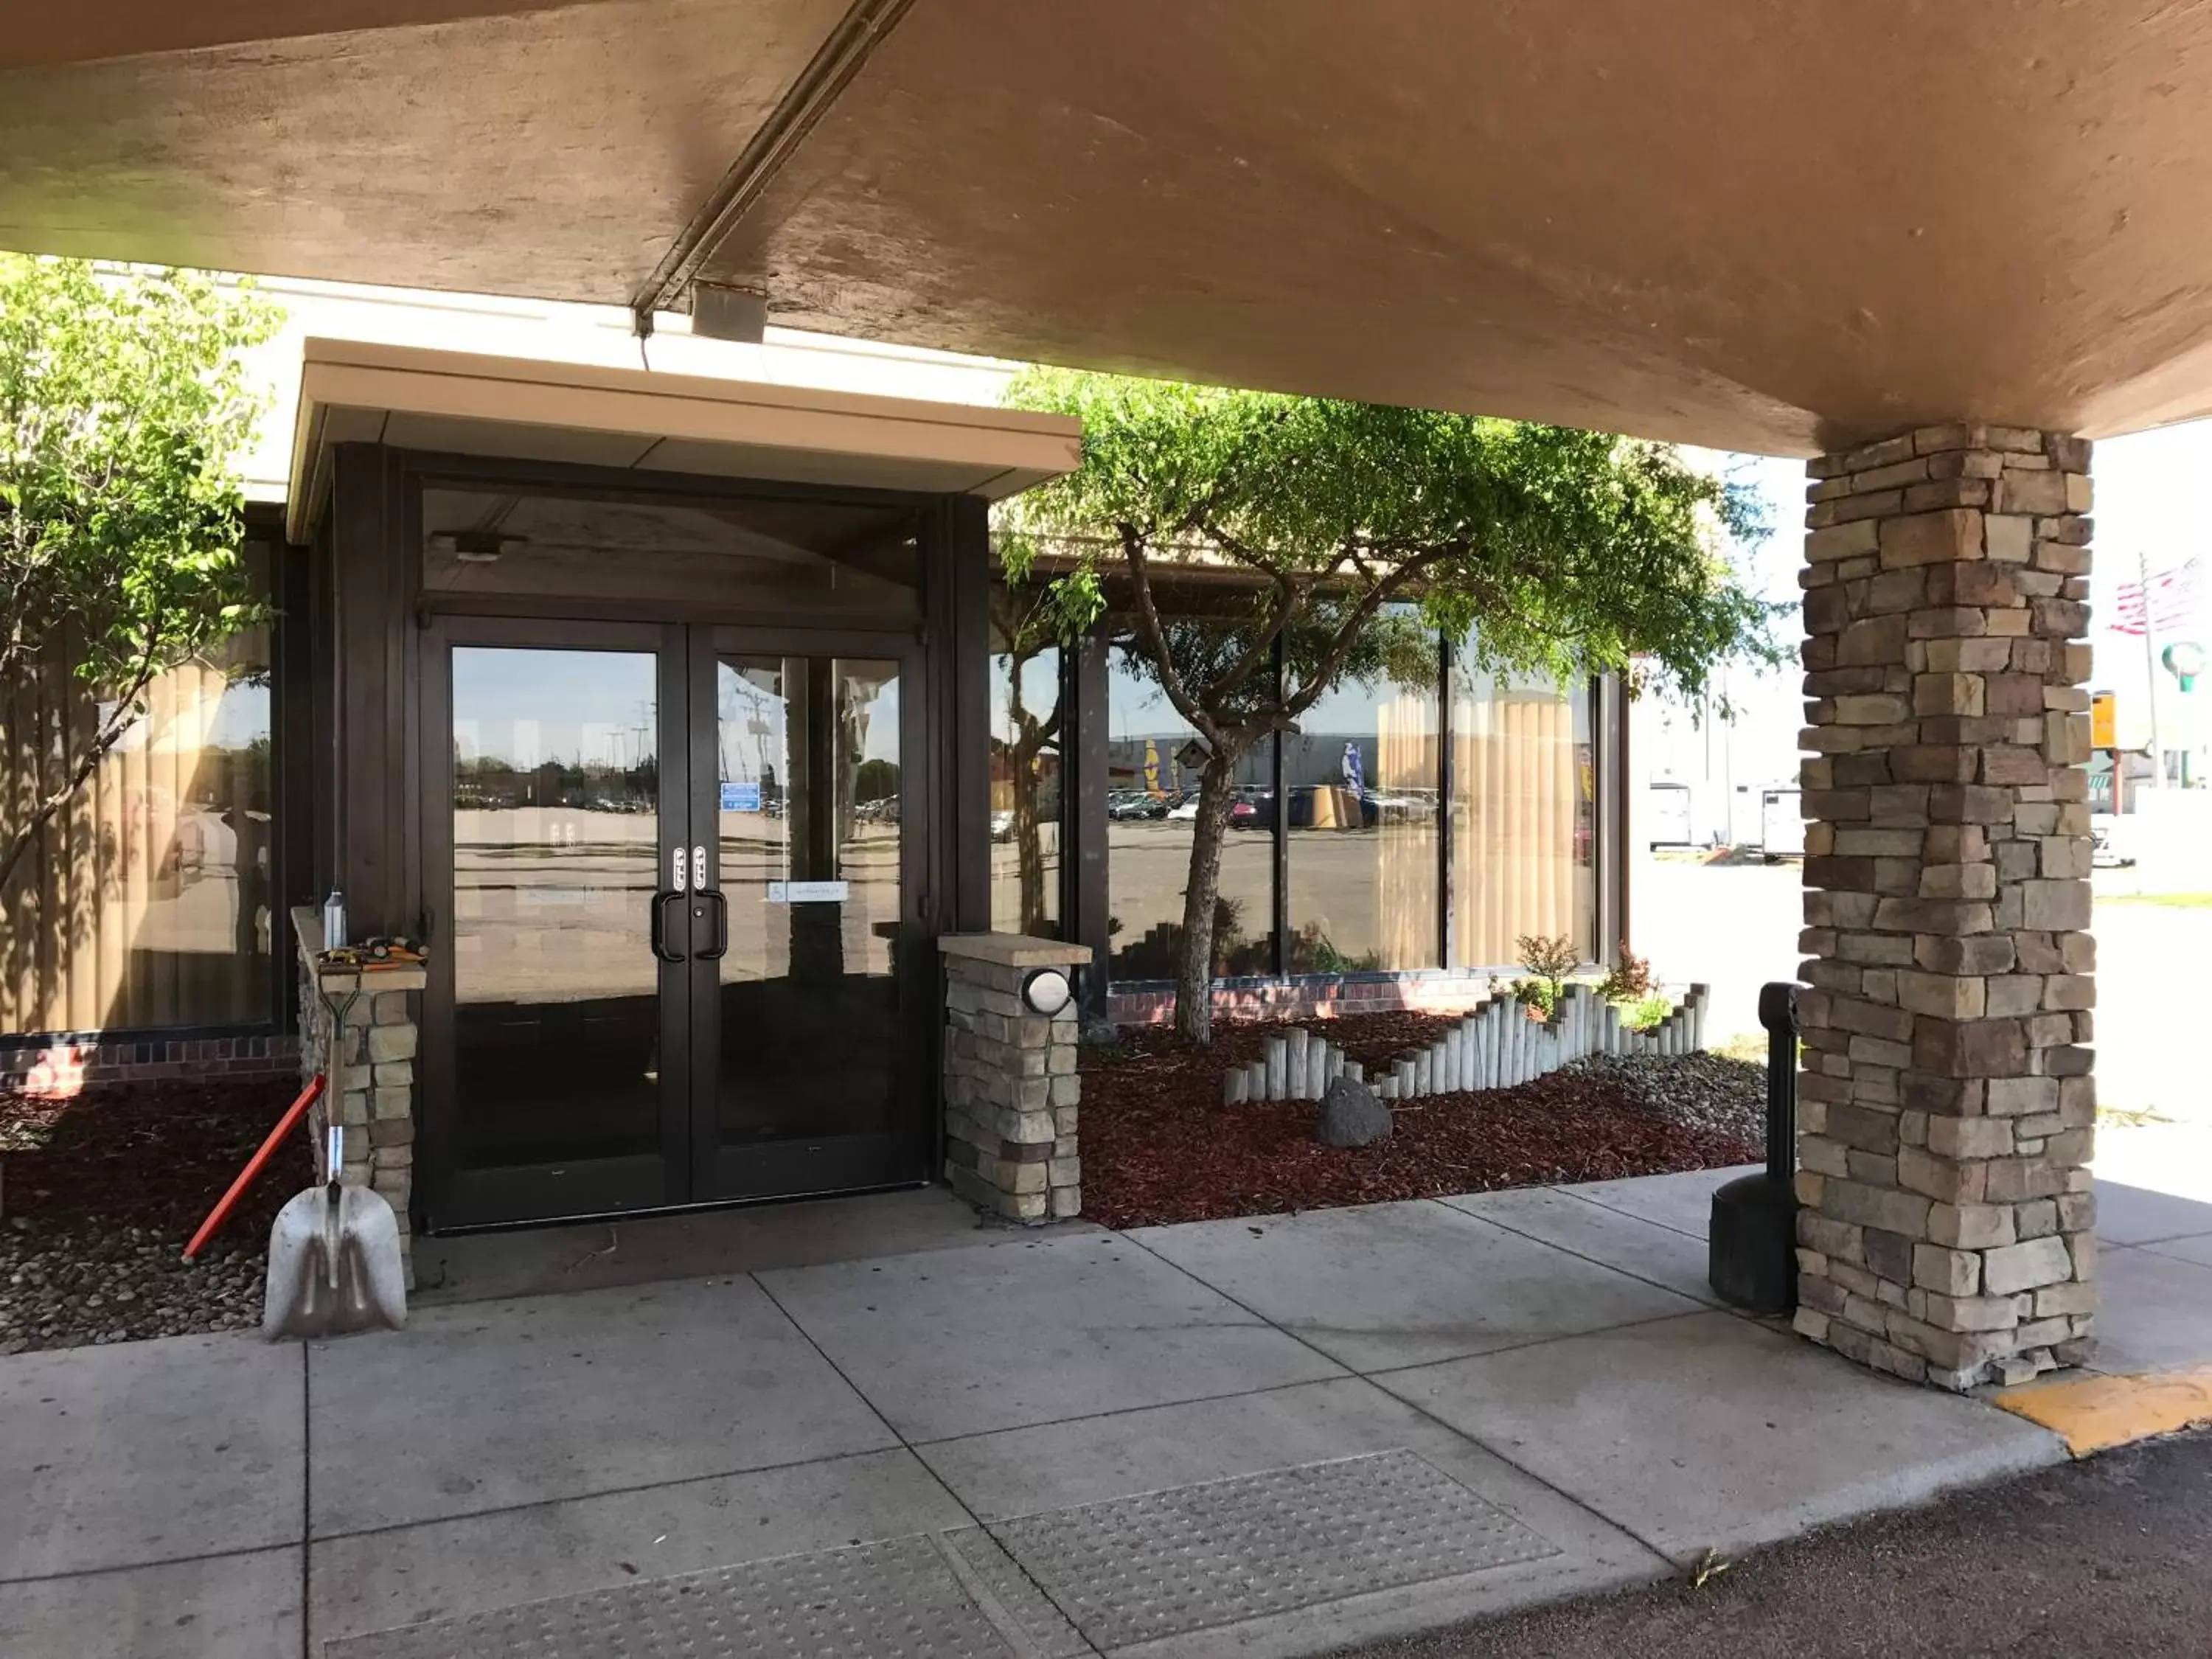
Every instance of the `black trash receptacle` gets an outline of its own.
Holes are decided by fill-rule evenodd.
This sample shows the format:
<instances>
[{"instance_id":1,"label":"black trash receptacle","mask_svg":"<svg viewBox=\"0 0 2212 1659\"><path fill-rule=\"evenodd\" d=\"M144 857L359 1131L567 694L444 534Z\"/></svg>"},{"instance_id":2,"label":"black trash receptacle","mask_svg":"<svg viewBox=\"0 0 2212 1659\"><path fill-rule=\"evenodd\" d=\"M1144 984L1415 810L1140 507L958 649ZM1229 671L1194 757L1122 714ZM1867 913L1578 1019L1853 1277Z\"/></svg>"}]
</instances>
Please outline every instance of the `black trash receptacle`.
<instances>
[{"instance_id":1,"label":"black trash receptacle","mask_svg":"<svg viewBox=\"0 0 2212 1659\"><path fill-rule=\"evenodd\" d=\"M1723 1185L1712 1196L1709 1231L1709 1282L1724 1302L1758 1314L1787 1313L1796 1307L1795 1171L1796 1044L1794 985L1777 982L1761 988L1759 1016L1769 1036L1766 1169Z\"/></svg>"}]
</instances>

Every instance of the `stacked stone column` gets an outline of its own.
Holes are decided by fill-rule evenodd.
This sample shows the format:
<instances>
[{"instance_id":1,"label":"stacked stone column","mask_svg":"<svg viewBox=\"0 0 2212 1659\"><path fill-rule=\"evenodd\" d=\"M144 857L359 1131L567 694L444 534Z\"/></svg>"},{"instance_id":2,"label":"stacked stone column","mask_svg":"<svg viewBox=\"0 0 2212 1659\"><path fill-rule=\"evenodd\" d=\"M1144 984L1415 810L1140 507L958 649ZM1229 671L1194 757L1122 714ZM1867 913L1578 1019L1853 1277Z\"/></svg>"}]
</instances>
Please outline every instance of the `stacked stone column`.
<instances>
[{"instance_id":1,"label":"stacked stone column","mask_svg":"<svg viewBox=\"0 0 2212 1659\"><path fill-rule=\"evenodd\" d=\"M958 1194L993 1215L1030 1224L1080 1214L1079 1012L1073 1000L1047 1016L1024 1000L1029 975L1042 968L1069 971L1091 957L1087 947L1015 935L950 935L938 941L946 975L943 1070L946 1179Z\"/></svg>"},{"instance_id":2,"label":"stacked stone column","mask_svg":"<svg viewBox=\"0 0 2212 1659\"><path fill-rule=\"evenodd\" d=\"M2092 1182L2094 944L2089 935L2088 697L2089 446L2069 435L1960 422L1923 429L1811 462L1806 568L1805 909L1801 1099L1798 1331L1862 1363L1952 1389L2026 1378L2087 1356L2095 1305Z\"/></svg>"}]
</instances>

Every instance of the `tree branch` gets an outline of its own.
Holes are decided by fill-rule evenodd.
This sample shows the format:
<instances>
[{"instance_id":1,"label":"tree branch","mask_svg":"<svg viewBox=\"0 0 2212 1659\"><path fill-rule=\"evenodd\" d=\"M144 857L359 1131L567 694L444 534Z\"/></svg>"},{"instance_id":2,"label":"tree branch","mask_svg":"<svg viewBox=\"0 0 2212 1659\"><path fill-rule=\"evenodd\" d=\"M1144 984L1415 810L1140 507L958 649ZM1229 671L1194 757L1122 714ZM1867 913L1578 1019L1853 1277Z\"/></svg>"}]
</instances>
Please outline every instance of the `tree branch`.
<instances>
[{"instance_id":1,"label":"tree branch","mask_svg":"<svg viewBox=\"0 0 2212 1659\"><path fill-rule=\"evenodd\" d=\"M1454 548L1437 548L1410 557L1370 588L1340 623L1330 644L1299 691L1285 701L1281 719L1285 726L1304 714L1334 682L1354 642L1390 598L1403 588L1420 571L1453 555Z\"/></svg>"},{"instance_id":2,"label":"tree branch","mask_svg":"<svg viewBox=\"0 0 2212 1659\"><path fill-rule=\"evenodd\" d=\"M137 699L143 694L155 672L150 662L143 664L138 676L94 735L71 769L65 783L36 801L27 819L16 829L0 860L0 892L6 891L16 866L45 826L74 798L99 763L136 720Z\"/></svg>"},{"instance_id":3,"label":"tree branch","mask_svg":"<svg viewBox=\"0 0 2212 1659\"><path fill-rule=\"evenodd\" d=\"M1192 696L1170 654L1152 591L1143 538L1133 526L1125 523L1118 526L1137 604L1139 623L1159 672L1161 686L1177 711L1211 745L1219 741L1219 728L1206 710Z\"/></svg>"}]
</instances>

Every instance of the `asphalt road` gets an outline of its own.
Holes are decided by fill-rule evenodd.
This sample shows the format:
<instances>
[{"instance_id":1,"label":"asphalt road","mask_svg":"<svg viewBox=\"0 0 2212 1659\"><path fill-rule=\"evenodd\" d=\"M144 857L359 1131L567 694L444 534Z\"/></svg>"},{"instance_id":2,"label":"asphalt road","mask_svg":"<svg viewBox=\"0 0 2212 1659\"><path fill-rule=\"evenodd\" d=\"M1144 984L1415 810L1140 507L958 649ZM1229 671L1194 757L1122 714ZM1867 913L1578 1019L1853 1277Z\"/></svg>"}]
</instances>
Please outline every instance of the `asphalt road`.
<instances>
[{"instance_id":1,"label":"asphalt road","mask_svg":"<svg viewBox=\"0 0 2212 1659\"><path fill-rule=\"evenodd\" d=\"M1355 1650L1362 1659L1835 1659L2069 1655L2122 1659L2212 1655L2212 1431L2119 1450L1948 1498L1929 1507L1830 1529L1741 1559L1698 1589L1682 1581L1465 1626L1458 1630Z\"/></svg>"}]
</instances>

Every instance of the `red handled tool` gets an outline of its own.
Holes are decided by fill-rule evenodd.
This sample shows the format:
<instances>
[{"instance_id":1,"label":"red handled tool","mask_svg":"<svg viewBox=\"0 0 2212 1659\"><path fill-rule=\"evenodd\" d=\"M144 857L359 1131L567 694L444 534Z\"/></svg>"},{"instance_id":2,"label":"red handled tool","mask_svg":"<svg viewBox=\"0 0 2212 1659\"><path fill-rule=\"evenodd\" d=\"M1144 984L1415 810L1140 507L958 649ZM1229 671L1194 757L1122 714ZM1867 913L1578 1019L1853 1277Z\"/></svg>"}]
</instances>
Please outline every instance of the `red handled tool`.
<instances>
[{"instance_id":1,"label":"red handled tool","mask_svg":"<svg viewBox=\"0 0 2212 1659\"><path fill-rule=\"evenodd\" d=\"M210 1237L216 1231L283 1141L326 1088L326 1077L319 1073L309 1082L198 1230L183 1253L184 1261L192 1261Z\"/></svg>"}]
</instances>

